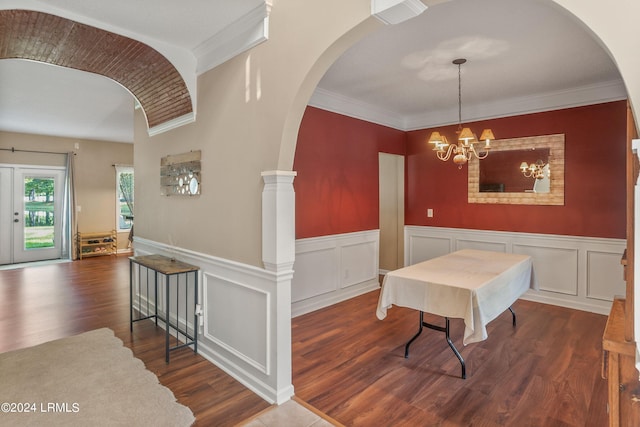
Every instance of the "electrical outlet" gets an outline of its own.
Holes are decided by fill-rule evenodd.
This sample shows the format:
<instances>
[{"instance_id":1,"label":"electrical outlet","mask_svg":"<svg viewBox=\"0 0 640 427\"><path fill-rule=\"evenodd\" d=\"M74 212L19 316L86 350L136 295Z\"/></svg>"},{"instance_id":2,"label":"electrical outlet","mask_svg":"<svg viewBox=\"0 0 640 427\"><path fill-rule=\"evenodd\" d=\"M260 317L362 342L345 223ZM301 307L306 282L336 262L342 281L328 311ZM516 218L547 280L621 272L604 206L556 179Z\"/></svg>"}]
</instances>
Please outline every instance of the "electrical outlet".
<instances>
[{"instance_id":1,"label":"electrical outlet","mask_svg":"<svg viewBox=\"0 0 640 427\"><path fill-rule=\"evenodd\" d=\"M427 217L432 218L433 216L433 209L428 209L427 212Z\"/></svg>"}]
</instances>

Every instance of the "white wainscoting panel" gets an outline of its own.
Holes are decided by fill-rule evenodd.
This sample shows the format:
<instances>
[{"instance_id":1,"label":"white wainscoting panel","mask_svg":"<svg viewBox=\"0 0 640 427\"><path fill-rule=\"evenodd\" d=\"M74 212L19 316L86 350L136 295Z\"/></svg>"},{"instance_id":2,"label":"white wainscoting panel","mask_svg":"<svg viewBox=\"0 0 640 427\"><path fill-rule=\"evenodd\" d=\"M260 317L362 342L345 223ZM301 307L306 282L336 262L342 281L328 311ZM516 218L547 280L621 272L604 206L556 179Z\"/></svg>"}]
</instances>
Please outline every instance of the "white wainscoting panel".
<instances>
[{"instance_id":1,"label":"white wainscoting panel","mask_svg":"<svg viewBox=\"0 0 640 427\"><path fill-rule=\"evenodd\" d=\"M616 279L621 279L623 275L620 263L620 257L615 254L593 250L587 252L588 279L587 286L587 297L597 299L610 301L612 283L616 283ZM625 297L625 288L617 289L617 295Z\"/></svg>"},{"instance_id":2,"label":"white wainscoting panel","mask_svg":"<svg viewBox=\"0 0 640 427\"><path fill-rule=\"evenodd\" d=\"M198 353L212 362L253 391L271 403L282 400L276 379L277 359L275 342L277 333L276 316L277 309L276 304L278 292L289 292L292 271L285 275L256 267L187 250L136 237L134 243L136 255L159 254L172 257L200 267L199 291L202 314L199 320L199 328Z\"/></svg>"},{"instance_id":3,"label":"white wainscoting panel","mask_svg":"<svg viewBox=\"0 0 640 427\"><path fill-rule=\"evenodd\" d=\"M270 353L269 331L270 327L269 306L269 292L241 283L231 281L206 272L203 276L203 291L205 305L208 309L205 318L203 336L267 375L270 373L269 359ZM251 329L256 326L260 330L253 334L239 333L238 329ZM247 307L250 307L251 315L247 317ZM257 325L247 324L258 321Z\"/></svg>"},{"instance_id":4,"label":"white wainscoting panel","mask_svg":"<svg viewBox=\"0 0 640 427\"><path fill-rule=\"evenodd\" d=\"M296 240L296 259L294 265L294 274L292 282L292 317L298 316L339 302L373 290L379 288L378 274L379 260L379 229L367 231Z\"/></svg>"},{"instance_id":5,"label":"white wainscoting panel","mask_svg":"<svg viewBox=\"0 0 640 427\"><path fill-rule=\"evenodd\" d=\"M452 252L451 239L447 237L432 236L407 233L406 228L405 227L405 265L410 265L446 254ZM406 251L407 247L413 249L410 253Z\"/></svg>"},{"instance_id":6,"label":"white wainscoting panel","mask_svg":"<svg viewBox=\"0 0 640 427\"><path fill-rule=\"evenodd\" d=\"M306 245L305 249L296 253L294 268L294 281L292 285L292 302L305 300L320 295L335 292L339 287L339 259L334 242L323 241L314 248L310 245Z\"/></svg>"},{"instance_id":7,"label":"white wainscoting panel","mask_svg":"<svg viewBox=\"0 0 640 427\"><path fill-rule=\"evenodd\" d=\"M533 260L535 274L538 281L540 290L575 296L578 296L579 271L578 262L579 252L577 248L561 248L545 246L523 245L513 244L513 252L531 256Z\"/></svg>"},{"instance_id":8,"label":"white wainscoting panel","mask_svg":"<svg viewBox=\"0 0 640 427\"><path fill-rule=\"evenodd\" d=\"M346 288L366 282L374 278L377 282L378 268L379 255L378 248L378 240L365 240L361 242L348 244L343 245L341 249L341 262L343 274L342 288Z\"/></svg>"},{"instance_id":9,"label":"white wainscoting panel","mask_svg":"<svg viewBox=\"0 0 640 427\"><path fill-rule=\"evenodd\" d=\"M614 296L625 294L625 288L620 261L626 246L625 239L613 239L477 230L435 227L405 226L405 265L409 265L462 249L476 249L529 255L533 258L534 270L540 289L536 291L530 290L521 298L529 300L583 310L608 315Z\"/></svg>"}]
</instances>

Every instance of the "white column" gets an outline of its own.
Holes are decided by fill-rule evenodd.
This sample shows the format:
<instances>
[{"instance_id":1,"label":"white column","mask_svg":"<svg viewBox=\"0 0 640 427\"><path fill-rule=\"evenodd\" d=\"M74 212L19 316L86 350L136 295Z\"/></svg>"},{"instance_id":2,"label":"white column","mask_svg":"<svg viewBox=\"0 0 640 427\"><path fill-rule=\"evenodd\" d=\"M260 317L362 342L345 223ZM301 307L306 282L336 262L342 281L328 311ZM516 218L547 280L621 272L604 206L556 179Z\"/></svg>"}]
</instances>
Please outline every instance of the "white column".
<instances>
[{"instance_id":1,"label":"white column","mask_svg":"<svg viewBox=\"0 0 640 427\"><path fill-rule=\"evenodd\" d=\"M274 345L271 352L276 372L272 373L275 387L275 403L280 404L290 399L294 393L292 381L291 332L291 286L295 256L295 196L292 183L297 173L290 171L269 171L261 173L265 184L262 195L262 256L265 269L274 273L274 287L272 305L274 319L270 333Z\"/></svg>"},{"instance_id":2,"label":"white column","mask_svg":"<svg viewBox=\"0 0 640 427\"><path fill-rule=\"evenodd\" d=\"M295 196L293 188L293 181L297 172L287 171L269 171L261 173L265 184L262 195L262 255L265 268L269 271L278 272L292 270L295 257Z\"/></svg>"}]
</instances>

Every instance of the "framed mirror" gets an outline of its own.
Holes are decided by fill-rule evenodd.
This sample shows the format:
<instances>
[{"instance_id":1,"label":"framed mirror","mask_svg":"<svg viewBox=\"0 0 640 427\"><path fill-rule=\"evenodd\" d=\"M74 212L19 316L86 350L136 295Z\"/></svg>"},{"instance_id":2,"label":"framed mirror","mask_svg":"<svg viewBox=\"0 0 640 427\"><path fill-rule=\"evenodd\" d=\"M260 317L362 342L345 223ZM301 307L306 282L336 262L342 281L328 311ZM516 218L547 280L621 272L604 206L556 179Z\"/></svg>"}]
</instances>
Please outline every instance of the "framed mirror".
<instances>
[{"instance_id":1,"label":"framed mirror","mask_svg":"<svg viewBox=\"0 0 640 427\"><path fill-rule=\"evenodd\" d=\"M484 160L473 159L468 164L468 203L547 205L564 205L564 134L497 140L492 143L492 150Z\"/></svg>"}]
</instances>

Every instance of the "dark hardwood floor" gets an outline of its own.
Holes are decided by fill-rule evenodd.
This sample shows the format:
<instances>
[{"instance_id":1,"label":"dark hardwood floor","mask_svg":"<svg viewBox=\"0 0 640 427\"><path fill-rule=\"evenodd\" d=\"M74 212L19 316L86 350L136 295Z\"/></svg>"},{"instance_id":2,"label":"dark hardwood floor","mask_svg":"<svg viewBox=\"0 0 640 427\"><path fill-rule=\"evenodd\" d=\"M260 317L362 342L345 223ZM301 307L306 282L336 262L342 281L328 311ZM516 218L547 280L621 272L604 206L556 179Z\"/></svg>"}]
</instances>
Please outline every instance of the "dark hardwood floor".
<instances>
[{"instance_id":1,"label":"dark hardwood floor","mask_svg":"<svg viewBox=\"0 0 640 427\"><path fill-rule=\"evenodd\" d=\"M103 327L109 327L158 378L161 383L171 389L179 402L189 407L196 417L196 426L233 426L269 407L270 405L210 362L188 349L183 349L172 352L170 364L166 364L164 358L164 330L155 327L152 321L135 323L133 335L129 329L129 262L126 256L103 256L67 263L0 271L0 352L21 348Z\"/></svg>"},{"instance_id":2,"label":"dark hardwood floor","mask_svg":"<svg viewBox=\"0 0 640 427\"><path fill-rule=\"evenodd\" d=\"M607 384L601 377L601 341L607 316L519 300L513 306L517 316L517 327L513 329L510 312L505 312L488 325L488 340L462 347L463 328L462 320L452 319L452 339L467 363L467 380L460 379L460 365L446 343L443 333L426 329L412 345L409 359L404 359L404 344L418 330L418 311L393 306L383 321L376 319L375 310L379 292L377 291L294 319L292 327L293 357L293 381L297 396L337 420L349 426L607 426ZM444 324L441 318L425 315L426 322Z\"/></svg>"},{"instance_id":3,"label":"dark hardwood floor","mask_svg":"<svg viewBox=\"0 0 640 427\"><path fill-rule=\"evenodd\" d=\"M417 331L418 313L412 310L394 307L383 322L374 316L379 292L375 291L292 320L293 382L297 397L348 426L606 426L606 381L600 378L601 342L606 316L524 301L513 304L519 320L514 330L508 311L488 325L489 339L463 348L461 341L463 326L460 320L452 320L452 337L467 362L467 380L459 379L460 365L447 346L442 333L427 330L413 343L409 360L404 358L404 343ZM267 408L268 404L208 361L186 349L173 352L170 365L164 363L164 333L150 322L139 322L129 333L128 266L127 256L107 256L53 265L0 271L0 353L103 327L109 327L175 395L179 402L192 408L199 426L220 426L233 425ZM441 320L427 315L427 320L437 323Z\"/></svg>"}]
</instances>

